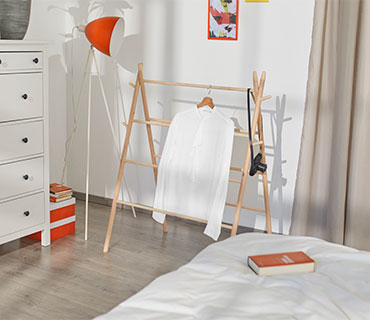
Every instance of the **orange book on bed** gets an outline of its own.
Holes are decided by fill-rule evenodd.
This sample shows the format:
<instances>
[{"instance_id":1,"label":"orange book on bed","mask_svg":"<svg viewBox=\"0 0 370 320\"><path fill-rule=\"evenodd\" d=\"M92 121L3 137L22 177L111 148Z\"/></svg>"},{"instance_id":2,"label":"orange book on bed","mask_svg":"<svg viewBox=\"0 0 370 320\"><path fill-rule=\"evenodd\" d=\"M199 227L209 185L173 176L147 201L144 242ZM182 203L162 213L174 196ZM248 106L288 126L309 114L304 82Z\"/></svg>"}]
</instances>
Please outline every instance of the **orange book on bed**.
<instances>
[{"instance_id":1,"label":"orange book on bed","mask_svg":"<svg viewBox=\"0 0 370 320\"><path fill-rule=\"evenodd\" d=\"M261 255L249 256L248 260L248 264L250 267L257 275L264 276L280 274L292 273L313 272L315 267L315 261L308 256L302 251L298 251L296 252L291 252L271 254Z\"/></svg>"}]
</instances>

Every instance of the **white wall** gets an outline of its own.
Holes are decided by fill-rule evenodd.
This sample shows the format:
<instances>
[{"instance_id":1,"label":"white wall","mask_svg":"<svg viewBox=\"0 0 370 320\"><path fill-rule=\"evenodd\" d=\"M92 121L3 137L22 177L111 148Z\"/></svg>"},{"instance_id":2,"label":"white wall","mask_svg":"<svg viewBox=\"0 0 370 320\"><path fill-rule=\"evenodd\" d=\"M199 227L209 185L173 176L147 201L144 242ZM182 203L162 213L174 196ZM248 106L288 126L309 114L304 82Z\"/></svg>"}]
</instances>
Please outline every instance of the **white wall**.
<instances>
[{"instance_id":1,"label":"white wall","mask_svg":"<svg viewBox=\"0 0 370 320\"><path fill-rule=\"evenodd\" d=\"M269 3L246 3L240 0L239 41L207 41L207 1L191 0L175 0L79 1L69 1L68 29L75 24L83 23L102 15L123 15L126 20L126 33L125 46L120 58L121 66L117 67L112 60L98 53L100 67L116 132L120 137L120 146L124 137L124 130L119 124L128 114L133 91L128 82L135 80L136 64L143 61L145 78L245 87L252 85L252 71L267 71L266 94L271 94L274 98L263 103L264 126L268 157L268 171L270 186L270 198L273 222L273 231L287 233L289 228L300 142L311 37L314 0L273 0ZM90 192L95 195L112 198L118 166L118 158L103 106L95 73L92 79L93 97L92 116ZM172 118L176 111L183 110L198 102L207 94L207 90L154 87L150 86L147 90L152 116ZM75 190L85 192L85 174L87 94L85 89L69 165L68 182ZM76 101L83 72L83 66L90 46L82 35L67 44L68 51L73 44L73 76L68 79L69 86L68 129L72 128L72 91ZM126 173L134 201L152 205L154 182L150 168L137 169L128 164ZM211 92L212 96L218 108L227 115L236 118L241 127L246 128L245 95L237 93ZM142 161L150 161L145 128L134 126L130 157ZM261 182L254 178L248 181L245 205L263 207L263 198ZM263 215L252 213L243 215L240 222L244 225L265 229L265 220ZM242 139L235 139L233 165L241 166L245 152L246 144ZM158 154L165 138L165 128L157 128L153 131ZM236 185L230 185L228 199L235 203L238 191ZM232 221L233 210L227 208L225 220ZM141 103L138 107L137 118L142 117Z\"/></svg>"},{"instance_id":2,"label":"white wall","mask_svg":"<svg viewBox=\"0 0 370 320\"><path fill-rule=\"evenodd\" d=\"M49 115L50 139L50 180L59 182L62 171L64 155L64 145L66 138L66 112L67 108L66 81L65 41L68 36L66 33L66 23L65 2L56 0L33 0L31 8L30 22L25 39L30 40L41 40L50 42L49 49L49 55L47 58L49 65L49 106L50 110Z\"/></svg>"}]
</instances>

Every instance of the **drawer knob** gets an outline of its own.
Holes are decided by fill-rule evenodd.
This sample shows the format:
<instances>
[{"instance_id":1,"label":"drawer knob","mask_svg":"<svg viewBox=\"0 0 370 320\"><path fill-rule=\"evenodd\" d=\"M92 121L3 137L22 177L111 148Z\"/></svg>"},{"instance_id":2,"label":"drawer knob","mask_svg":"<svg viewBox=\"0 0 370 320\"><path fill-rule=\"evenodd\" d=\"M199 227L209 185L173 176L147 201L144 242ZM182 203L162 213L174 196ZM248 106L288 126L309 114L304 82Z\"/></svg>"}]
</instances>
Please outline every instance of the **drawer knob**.
<instances>
[{"instance_id":1,"label":"drawer knob","mask_svg":"<svg viewBox=\"0 0 370 320\"><path fill-rule=\"evenodd\" d=\"M25 137L21 140L25 143L28 143L29 139L26 137Z\"/></svg>"},{"instance_id":2,"label":"drawer knob","mask_svg":"<svg viewBox=\"0 0 370 320\"><path fill-rule=\"evenodd\" d=\"M29 176L27 174L23 176L24 180L28 180L29 178Z\"/></svg>"},{"instance_id":3,"label":"drawer knob","mask_svg":"<svg viewBox=\"0 0 370 320\"><path fill-rule=\"evenodd\" d=\"M22 97L25 101L28 97L28 95L27 94L23 94Z\"/></svg>"},{"instance_id":4,"label":"drawer knob","mask_svg":"<svg viewBox=\"0 0 370 320\"><path fill-rule=\"evenodd\" d=\"M33 62L36 64L40 61L38 60L40 59L36 58L32 60L34 61Z\"/></svg>"},{"instance_id":5,"label":"drawer knob","mask_svg":"<svg viewBox=\"0 0 370 320\"><path fill-rule=\"evenodd\" d=\"M30 212L29 211L25 211L24 214L27 218L30 214Z\"/></svg>"},{"instance_id":6,"label":"drawer knob","mask_svg":"<svg viewBox=\"0 0 370 320\"><path fill-rule=\"evenodd\" d=\"M0 64L2 64L2 60L0 58Z\"/></svg>"}]
</instances>

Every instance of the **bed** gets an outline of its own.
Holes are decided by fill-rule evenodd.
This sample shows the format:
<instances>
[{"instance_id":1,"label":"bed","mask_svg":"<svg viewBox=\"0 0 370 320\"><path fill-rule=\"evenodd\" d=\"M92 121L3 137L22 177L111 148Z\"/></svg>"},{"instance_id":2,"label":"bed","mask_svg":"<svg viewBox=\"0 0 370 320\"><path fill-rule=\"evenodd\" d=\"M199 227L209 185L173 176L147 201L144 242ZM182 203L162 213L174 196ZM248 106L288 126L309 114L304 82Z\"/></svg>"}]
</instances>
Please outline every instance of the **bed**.
<instances>
[{"instance_id":1,"label":"bed","mask_svg":"<svg viewBox=\"0 0 370 320\"><path fill-rule=\"evenodd\" d=\"M211 245L198 254L192 261L175 271L159 277L142 290L116 307L108 313L95 319L101 320L142 319L265 319L370 319L370 253L331 243L311 237L299 237L253 233L239 235ZM247 257L251 255L293 251L303 250L316 261L316 271L312 273L258 277L247 265Z\"/></svg>"}]
</instances>

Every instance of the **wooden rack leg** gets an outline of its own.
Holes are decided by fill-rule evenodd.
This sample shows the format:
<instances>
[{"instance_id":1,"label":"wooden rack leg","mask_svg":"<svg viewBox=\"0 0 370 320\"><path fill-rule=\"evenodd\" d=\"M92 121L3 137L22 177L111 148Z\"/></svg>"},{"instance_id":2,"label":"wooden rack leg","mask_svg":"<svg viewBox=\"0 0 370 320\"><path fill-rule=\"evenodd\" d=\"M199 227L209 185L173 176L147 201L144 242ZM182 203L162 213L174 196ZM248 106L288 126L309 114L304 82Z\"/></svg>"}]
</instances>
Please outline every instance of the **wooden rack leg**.
<instances>
[{"instance_id":1,"label":"wooden rack leg","mask_svg":"<svg viewBox=\"0 0 370 320\"><path fill-rule=\"evenodd\" d=\"M266 225L267 231L270 235L272 233L271 218L270 210L269 195L268 185L267 172L265 171L262 175L263 188L264 194L265 213L266 215ZM264 163L266 163L266 159L265 154L264 145L265 144L261 145L262 161ZM261 119L258 121L259 125L259 132L263 132L262 131L262 116L260 116ZM263 139L263 133L259 134L260 140Z\"/></svg>"},{"instance_id":2,"label":"wooden rack leg","mask_svg":"<svg viewBox=\"0 0 370 320\"><path fill-rule=\"evenodd\" d=\"M141 62L139 65L139 70L138 72L141 90L143 105L144 111L145 121L150 121L151 118L150 118L148 105L146 96L146 92L143 74L143 65ZM158 170L155 151L154 146L153 137L150 123L147 123L146 126L150 150L152 163L154 165L153 168L155 183L157 185ZM163 232L167 233L168 232L167 225L167 221L165 218L163 225Z\"/></svg>"},{"instance_id":3,"label":"wooden rack leg","mask_svg":"<svg viewBox=\"0 0 370 320\"><path fill-rule=\"evenodd\" d=\"M115 216L116 212L117 202L120 190L122 178L123 177L124 167L128 149L132 128L135 113L138 97L140 85L139 80L139 74L138 74L135 87L128 124L126 129L126 133L124 145L120 162L120 166L115 189L113 201L110 214L103 251L104 253L108 252L109 248L112 231Z\"/></svg>"},{"instance_id":4,"label":"wooden rack leg","mask_svg":"<svg viewBox=\"0 0 370 320\"><path fill-rule=\"evenodd\" d=\"M272 233L271 220L270 210L269 195L268 186L267 171L265 171L262 175L263 188L264 196L265 211L266 217L266 228L268 233L270 234ZM258 120L258 131L259 141L262 141L262 144L260 146L260 151L262 155L262 162L266 164L265 146L264 142L263 125L262 113L260 109ZM254 89L258 91L258 80L256 76L255 75L253 80L254 84Z\"/></svg>"},{"instance_id":5,"label":"wooden rack leg","mask_svg":"<svg viewBox=\"0 0 370 320\"><path fill-rule=\"evenodd\" d=\"M248 149L245 158L242 177L239 191L238 196L237 203L234 216L233 225L231 233L231 237L236 235L239 222L240 214L244 196L246 184L246 180L248 175L251 158L250 148L249 145L249 141L248 144Z\"/></svg>"},{"instance_id":6,"label":"wooden rack leg","mask_svg":"<svg viewBox=\"0 0 370 320\"><path fill-rule=\"evenodd\" d=\"M235 211L232 230L231 232L231 236L236 236L237 232L240 216L241 209L243 201L245 190L247 177L249 172L249 168L251 160L251 156L249 143L248 141L248 145L246 153L245 160L243 168L243 173L240 187L238 195L237 205ZM255 108L253 116L251 131L250 133L253 140L256 133L257 124L261 107L261 100L265 82L266 75L264 71L261 77L261 81L258 90L254 92L255 96L256 102ZM253 80L258 76L255 71L253 74Z\"/></svg>"}]
</instances>

